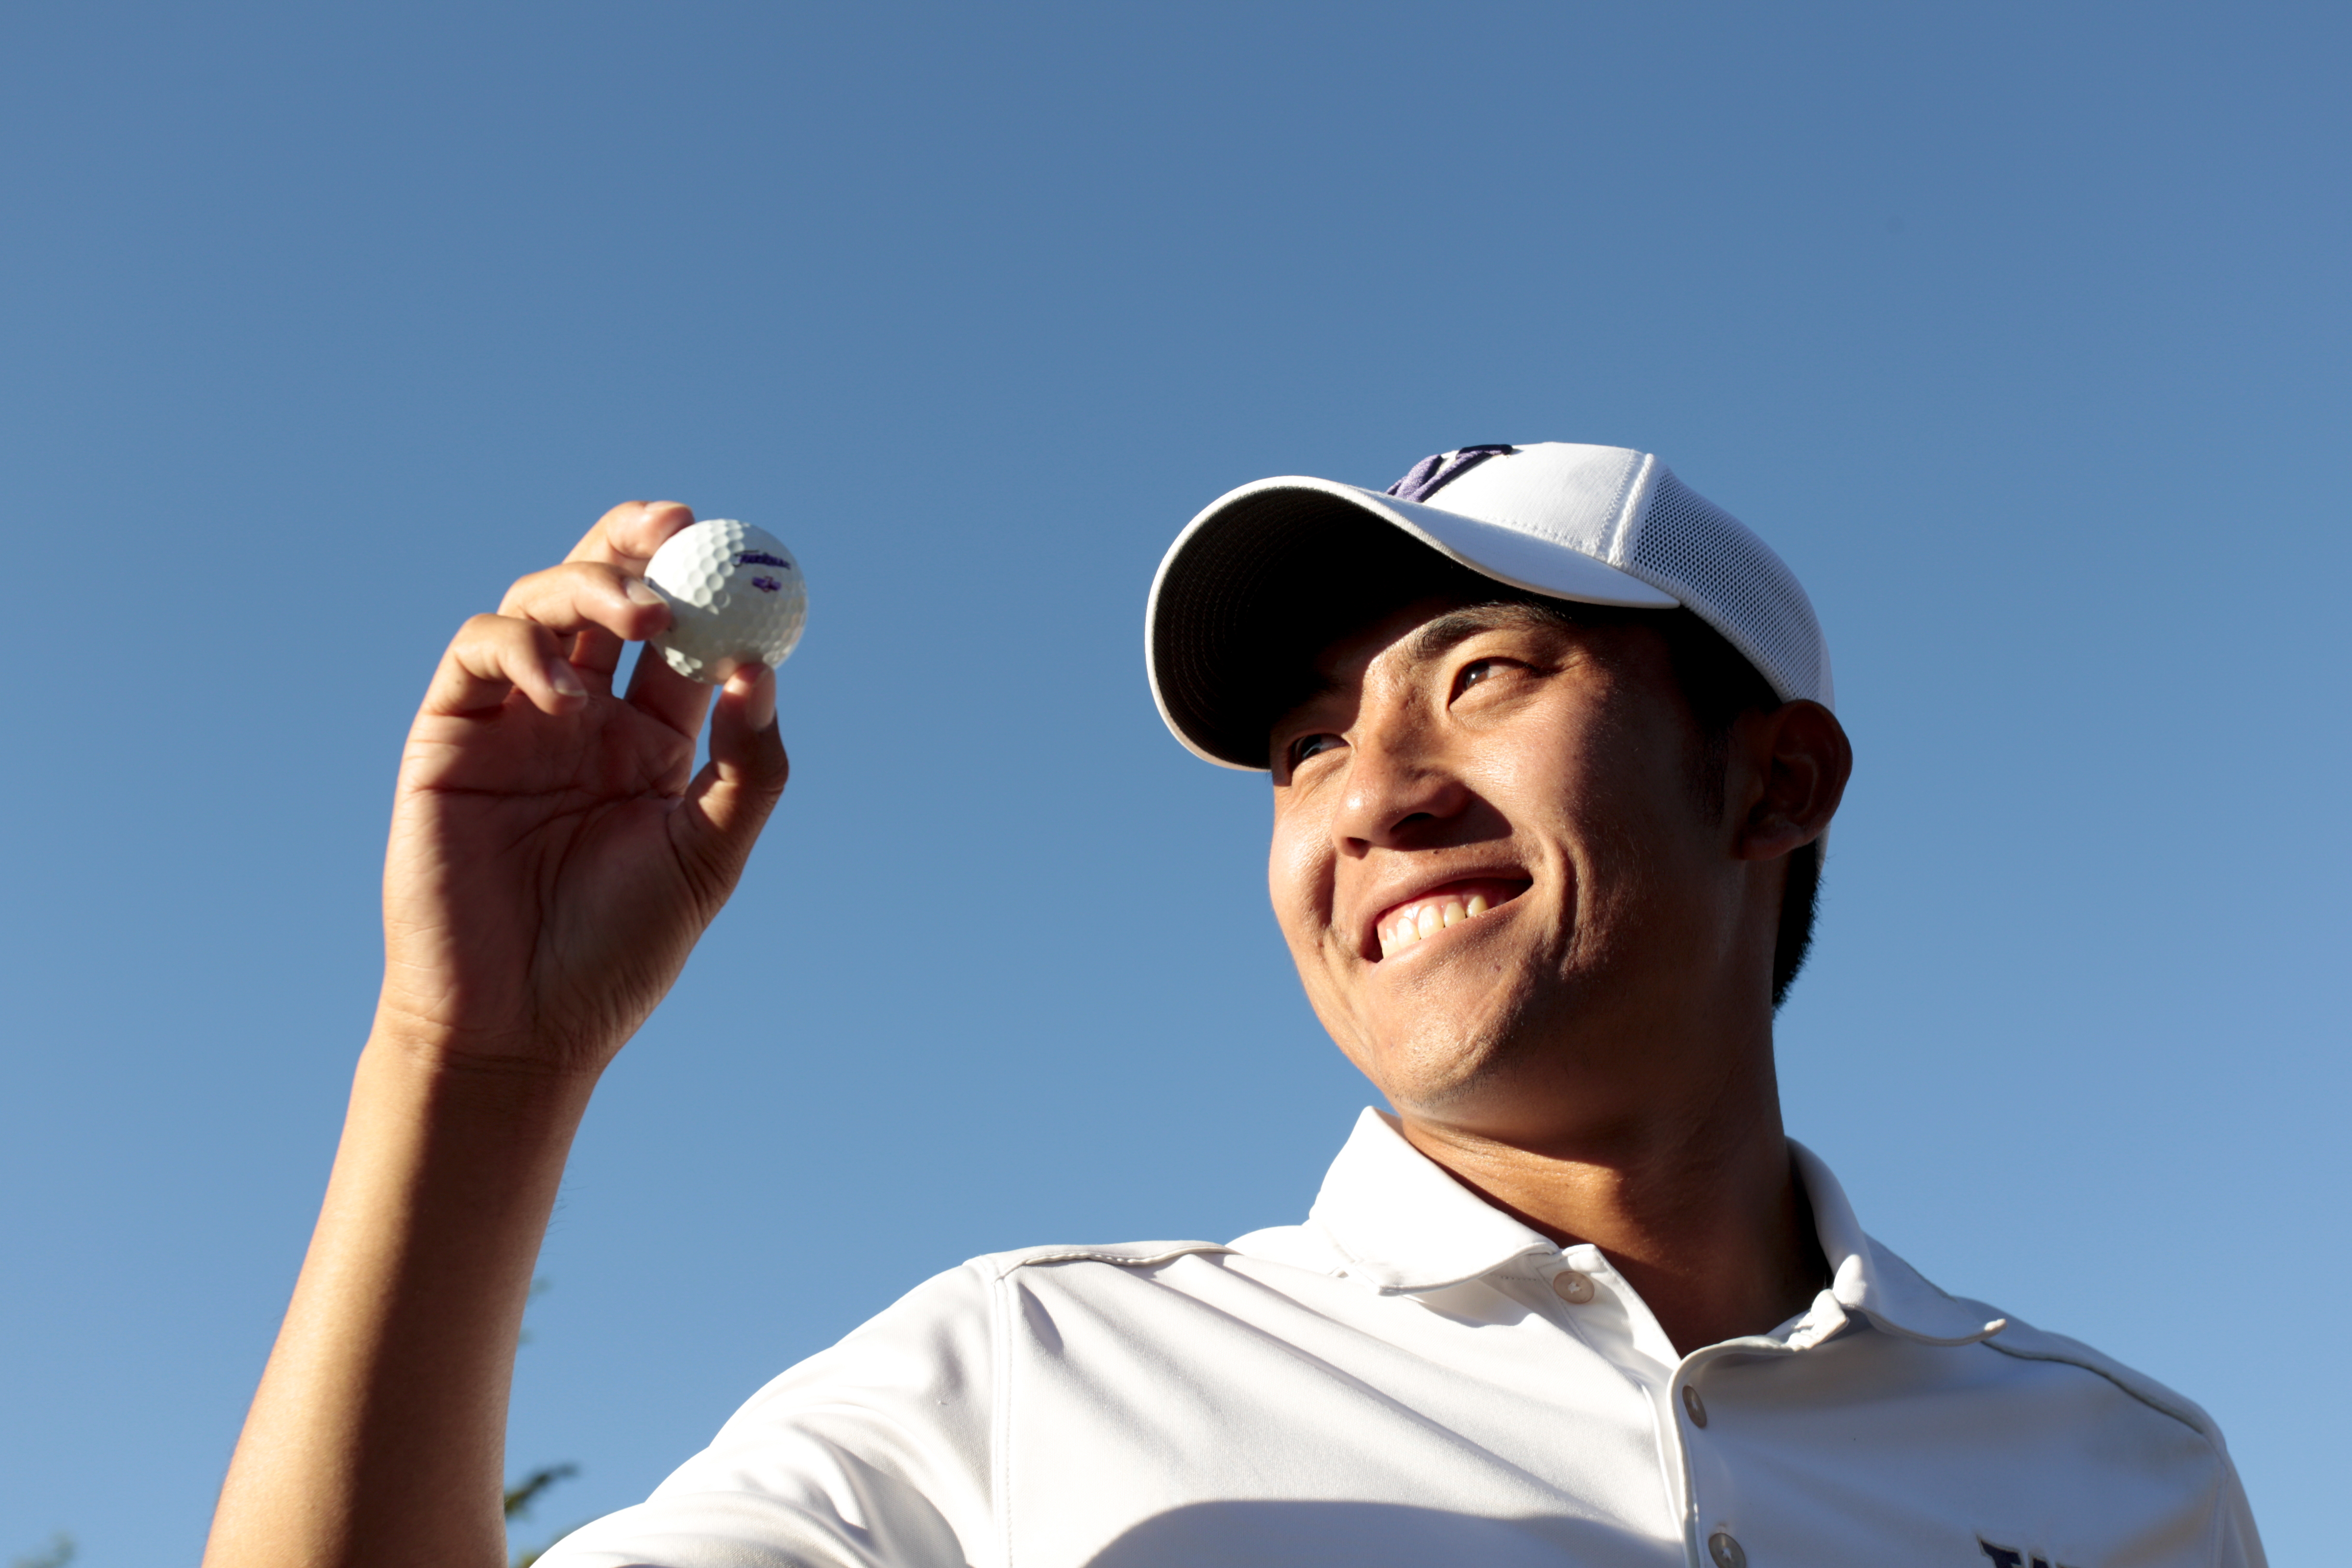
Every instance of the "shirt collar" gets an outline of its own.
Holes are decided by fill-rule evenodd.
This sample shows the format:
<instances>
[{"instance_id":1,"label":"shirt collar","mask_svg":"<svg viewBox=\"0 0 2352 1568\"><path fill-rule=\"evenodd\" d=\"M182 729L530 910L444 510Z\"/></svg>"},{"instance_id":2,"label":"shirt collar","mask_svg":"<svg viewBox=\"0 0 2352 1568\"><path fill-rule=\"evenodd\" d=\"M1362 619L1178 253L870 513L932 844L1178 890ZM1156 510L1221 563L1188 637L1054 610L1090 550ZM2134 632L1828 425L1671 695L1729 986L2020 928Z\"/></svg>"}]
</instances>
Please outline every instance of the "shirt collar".
<instances>
[{"instance_id":1,"label":"shirt collar","mask_svg":"<svg viewBox=\"0 0 2352 1568\"><path fill-rule=\"evenodd\" d=\"M1558 1251L1547 1237L1479 1198L1409 1143L1390 1118L1368 1107L1330 1168L1309 1214L1308 1223L1323 1231L1349 1260L1349 1274L1387 1294L1430 1292L1484 1275L1519 1257Z\"/></svg>"},{"instance_id":2,"label":"shirt collar","mask_svg":"<svg viewBox=\"0 0 2352 1568\"><path fill-rule=\"evenodd\" d=\"M1546 1237L1483 1201L1408 1142L1389 1116L1367 1107L1328 1172L1308 1216L1348 1260L1347 1273L1387 1295L1435 1291L1492 1272L1523 1257L1557 1255L1558 1249ZM1928 1344L1974 1343L2001 1331L2007 1321L1983 1304L1946 1295L1862 1231L1840 1184L1818 1156L1790 1139L1792 1158L1813 1210L1818 1238L1833 1274L1828 1294L1843 1312L1860 1313L1878 1326ZM1819 1301L1810 1317L1822 1332L1801 1336L1808 1342L1835 1330Z\"/></svg>"},{"instance_id":3,"label":"shirt collar","mask_svg":"<svg viewBox=\"0 0 2352 1568\"><path fill-rule=\"evenodd\" d=\"M2007 1320L1981 1302L1948 1295L1862 1230L1841 1184L1819 1156L1793 1139L1787 1141L1814 1215L1817 1237L1833 1273L1829 1292L1842 1309L1868 1317L1876 1326L1922 1342L1948 1346L1973 1343L1991 1337L2007 1326Z\"/></svg>"}]
</instances>

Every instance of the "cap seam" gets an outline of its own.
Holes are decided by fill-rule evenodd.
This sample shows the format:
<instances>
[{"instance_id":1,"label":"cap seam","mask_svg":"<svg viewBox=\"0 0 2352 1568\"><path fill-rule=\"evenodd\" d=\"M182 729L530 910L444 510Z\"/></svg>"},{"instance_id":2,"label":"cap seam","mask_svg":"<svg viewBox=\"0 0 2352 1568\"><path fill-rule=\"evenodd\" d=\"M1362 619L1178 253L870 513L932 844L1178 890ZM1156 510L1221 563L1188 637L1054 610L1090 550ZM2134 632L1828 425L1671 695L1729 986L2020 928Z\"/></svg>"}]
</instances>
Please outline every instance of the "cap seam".
<instances>
[{"instance_id":1,"label":"cap seam","mask_svg":"<svg viewBox=\"0 0 2352 1568\"><path fill-rule=\"evenodd\" d=\"M1608 543L1607 563L1620 570L1626 570L1632 556L1630 542L1641 515L1645 513L1658 464L1654 454L1643 453L1633 466L1621 492L1617 513ZM1666 592L1659 584L1650 584Z\"/></svg>"}]
</instances>

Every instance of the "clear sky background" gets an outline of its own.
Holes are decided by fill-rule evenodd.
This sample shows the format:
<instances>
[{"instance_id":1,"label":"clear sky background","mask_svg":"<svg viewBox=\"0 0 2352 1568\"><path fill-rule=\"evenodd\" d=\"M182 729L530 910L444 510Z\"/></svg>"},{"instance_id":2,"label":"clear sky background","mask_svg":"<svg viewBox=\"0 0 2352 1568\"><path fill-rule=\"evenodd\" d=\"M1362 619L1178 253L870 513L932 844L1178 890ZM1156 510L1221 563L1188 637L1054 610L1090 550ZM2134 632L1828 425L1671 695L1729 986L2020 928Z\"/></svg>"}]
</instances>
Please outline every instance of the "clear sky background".
<instances>
[{"instance_id":1,"label":"clear sky background","mask_svg":"<svg viewBox=\"0 0 2352 1568\"><path fill-rule=\"evenodd\" d=\"M523 1540L637 1500L766 1378L967 1255L1035 1242L1229 1235L1299 1217L1368 1091L1300 1000L1263 897L1264 781L1198 764L1163 733L1142 683L1140 608L1158 556L1191 514L1232 485L1286 471L1384 485L1425 453L1470 442L1572 439L1645 447L1775 543L1812 591L1860 763L1831 858L1818 956L1780 1021L1789 1125L1840 1171L1867 1226L1939 1282L2132 1362L2217 1413L2280 1563L2339 1552L2347 1352L2346 693L2348 14L2329 4L2117 5L143 5L83 2L0 10L0 474L13 583L0 978L0 1562L71 1531L91 1568L189 1561L304 1246L374 990L378 858L399 738L446 635L623 498L672 497L785 537L812 581L811 628L781 686L795 780L739 896L591 1113L547 1249L514 1404L511 1468L574 1461Z\"/></svg>"}]
</instances>

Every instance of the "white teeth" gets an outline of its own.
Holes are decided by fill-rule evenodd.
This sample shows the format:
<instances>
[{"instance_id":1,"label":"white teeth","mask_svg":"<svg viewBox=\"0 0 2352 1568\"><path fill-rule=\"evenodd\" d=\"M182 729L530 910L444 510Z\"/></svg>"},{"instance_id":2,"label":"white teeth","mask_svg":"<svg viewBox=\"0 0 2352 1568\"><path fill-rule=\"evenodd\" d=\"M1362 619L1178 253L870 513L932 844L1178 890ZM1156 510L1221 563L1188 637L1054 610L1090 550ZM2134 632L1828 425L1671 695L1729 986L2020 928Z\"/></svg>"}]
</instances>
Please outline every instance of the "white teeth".
<instances>
[{"instance_id":1,"label":"white teeth","mask_svg":"<svg viewBox=\"0 0 2352 1568\"><path fill-rule=\"evenodd\" d=\"M1486 913L1493 907L1483 893L1473 895L1465 901L1451 895L1425 903L1414 903L1399 910L1375 931L1383 958L1449 927Z\"/></svg>"}]
</instances>

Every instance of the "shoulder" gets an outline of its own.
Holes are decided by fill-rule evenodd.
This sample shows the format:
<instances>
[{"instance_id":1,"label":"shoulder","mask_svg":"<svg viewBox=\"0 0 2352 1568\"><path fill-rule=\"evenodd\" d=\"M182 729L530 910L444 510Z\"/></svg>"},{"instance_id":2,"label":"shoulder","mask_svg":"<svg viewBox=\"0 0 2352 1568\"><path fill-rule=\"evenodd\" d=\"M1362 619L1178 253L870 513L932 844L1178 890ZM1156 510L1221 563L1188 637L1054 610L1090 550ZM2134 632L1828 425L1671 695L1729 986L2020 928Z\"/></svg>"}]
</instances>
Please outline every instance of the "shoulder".
<instances>
[{"instance_id":1,"label":"shoulder","mask_svg":"<svg viewBox=\"0 0 2352 1568\"><path fill-rule=\"evenodd\" d=\"M1213 1266L1244 1256L1266 1261L1322 1268L1310 1234L1294 1226L1300 1239L1285 1242L1286 1232L1259 1232L1229 1245L1202 1240L1154 1240L1112 1243L1048 1244L981 1255L921 1282L834 1345L779 1379L787 1383L804 1370L833 1371L843 1362L888 1347L926 1351L934 1357L952 1346L968 1355L985 1342L984 1321L1003 1304L1002 1286L1017 1282L1030 1289L1079 1289L1160 1282L1170 1265L1196 1260Z\"/></svg>"},{"instance_id":2,"label":"shoulder","mask_svg":"<svg viewBox=\"0 0 2352 1568\"><path fill-rule=\"evenodd\" d=\"M2116 1499L2170 1500L2192 1523L2203 1561L2258 1568L2266 1561L2252 1510L2218 1424L2202 1407L2168 1386L2079 1341L2012 1319L1976 1349L2010 1370L2006 1382L2035 1385L2023 1403L2044 1418L2048 1469L2095 1485L2096 1491ZM2011 1431L2006 1437L2030 1452L2038 1447L2033 1437Z\"/></svg>"},{"instance_id":3,"label":"shoulder","mask_svg":"<svg viewBox=\"0 0 2352 1568\"><path fill-rule=\"evenodd\" d=\"M1187 1240L1040 1246L981 1256L964 1265L982 1279L1003 1280L1025 1268L1039 1269L1067 1265L1099 1264L1138 1271L1188 1257L1219 1255L1232 1248L1208 1241Z\"/></svg>"},{"instance_id":4,"label":"shoulder","mask_svg":"<svg viewBox=\"0 0 2352 1568\"><path fill-rule=\"evenodd\" d=\"M965 1267L984 1279L1003 1280L1023 1270L1064 1269L1073 1266L1101 1265L1139 1277L1181 1259L1197 1259L1213 1266L1263 1264L1327 1275L1342 1273L1349 1260L1318 1227L1297 1225L1263 1228L1222 1244L1202 1240L1149 1241L1091 1245L1047 1245L987 1255L972 1259Z\"/></svg>"},{"instance_id":5,"label":"shoulder","mask_svg":"<svg viewBox=\"0 0 2352 1568\"><path fill-rule=\"evenodd\" d=\"M2218 1447L2221 1441L2218 1426L2203 1409L2166 1385L2079 1341L2039 1328L1990 1304L1943 1291L1883 1244L1868 1239L1871 1282L1864 1310L1876 1326L1929 1346L1976 1346L2002 1359L1989 1364L2013 1379L2034 1380L2037 1369L2049 1375L2081 1374L2083 1390L2123 1402L2119 1408L2163 1417Z\"/></svg>"},{"instance_id":6,"label":"shoulder","mask_svg":"<svg viewBox=\"0 0 2352 1568\"><path fill-rule=\"evenodd\" d=\"M1984 1342L1986 1348L2020 1363L2053 1364L2071 1368L2097 1378L2118 1394L2151 1412L2185 1426L2219 1450L2224 1447L2219 1426L2202 1407L2164 1384L2081 1342L2011 1317L2001 1331Z\"/></svg>"},{"instance_id":7,"label":"shoulder","mask_svg":"<svg viewBox=\"0 0 2352 1568\"><path fill-rule=\"evenodd\" d=\"M1875 1332L1829 1342L1848 1344L1864 1378L1898 1425L1935 1452L1941 1476L1979 1476L1997 1491L2021 1496L2053 1488L2083 1522L2098 1517L2123 1521L2143 1546L2160 1539L2175 1542L2179 1561L2259 1566L2263 1561L2258 1532L2218 1425L2202 1407L2154 1378L2079 1341L2047 1331L1977 1300L1946 1294L1882 1245L1865 1238L1864 1252L1841 1294Z\"/></svg>"}]
</instances>

